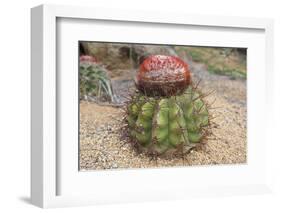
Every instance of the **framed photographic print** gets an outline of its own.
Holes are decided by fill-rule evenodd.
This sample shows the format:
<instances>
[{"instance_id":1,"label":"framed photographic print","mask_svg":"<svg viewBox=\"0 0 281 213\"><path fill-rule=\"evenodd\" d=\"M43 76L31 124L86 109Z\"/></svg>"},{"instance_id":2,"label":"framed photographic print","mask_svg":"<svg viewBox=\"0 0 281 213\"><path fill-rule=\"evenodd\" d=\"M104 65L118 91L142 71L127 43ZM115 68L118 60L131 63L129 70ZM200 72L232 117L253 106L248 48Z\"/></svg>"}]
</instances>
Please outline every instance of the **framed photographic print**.
<instances>
[{"instance_id":1,"label":"framed photographic print","mask_svg":"<svg viewBox=\"0 0 281 213\"><path fill-rule=\"evenodd\" d=\"M273 72L273 22L269 19L205 16L178 14L153 13L144 11L127 11L92 8L43 5L32 9L32 102L31 193L32 203L41 207L71 206L123 202L138 202L148 200L162 200L204 196L215 196L249 194L270 192L270 140L272 100L271 95Z\"/></svg>"}]
</instances>

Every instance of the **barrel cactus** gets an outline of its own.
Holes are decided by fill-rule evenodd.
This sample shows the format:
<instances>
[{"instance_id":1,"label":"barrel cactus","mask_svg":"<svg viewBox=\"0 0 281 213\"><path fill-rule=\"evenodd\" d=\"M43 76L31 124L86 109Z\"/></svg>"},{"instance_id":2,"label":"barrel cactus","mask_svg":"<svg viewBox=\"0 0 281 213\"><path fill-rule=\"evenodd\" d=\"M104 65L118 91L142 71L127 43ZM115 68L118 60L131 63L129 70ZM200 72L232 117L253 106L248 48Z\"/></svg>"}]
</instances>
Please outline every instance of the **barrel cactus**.
<instances>
[{"instance_id":1,"label":"barrel cactus","mask_svg":"<svg viewBox=\"0 0 281 213\"><path fill-rule=\"evenodd\" d=\"M209 124L209 115L208 108L202 97L202 93L191 84L190 73L188 65L180 59L174 56L153 55L145 59L141 65L136 77L136 84L137 90L133 95L127 106L127 121L130 138L137 146L140 150L146 153L159 156L170 153L171 154L181 151L188 151L200 143L205 134L205 131Z\"/></svg>"}]
</instances>

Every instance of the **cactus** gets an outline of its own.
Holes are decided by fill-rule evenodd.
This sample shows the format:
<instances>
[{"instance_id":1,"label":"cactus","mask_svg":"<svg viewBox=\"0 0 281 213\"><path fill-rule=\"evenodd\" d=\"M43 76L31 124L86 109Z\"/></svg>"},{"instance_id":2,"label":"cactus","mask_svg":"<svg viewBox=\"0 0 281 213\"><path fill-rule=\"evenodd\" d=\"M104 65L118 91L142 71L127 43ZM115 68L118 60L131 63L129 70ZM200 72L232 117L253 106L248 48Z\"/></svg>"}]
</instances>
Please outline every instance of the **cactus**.
<instances>
[{"instance_id":1,"label":"cactus","mask_svg":"<svg viewBox=\"0 0 281 213\"><path fill-rule=\"evenodd\" d=\"M81 56L80 59L80 70L79 74L80 90L80 95L81 99L93 99L101 101L109 101L113 102L115 97L113 93L111 82L108 76L107 71L101 64L97 63L94 57L90 56Z\"/></svg>"},{"instance_id":2,"label":"cactus","mask_svg":"<svg viewBox=\"0 0 281 213\"><path fill-rule=\"evenodd\" d=\"M174 153L178 151L187 151L199 144L202 139L205 135L205 131L209 123L209 115L208 108L203 99L203 94L191 85L189 69L187 64L178 58L169 56L151 56L143 62L148 64L142 64L138 74L136 82L137 88L136 92L132 97L127 106L127 120L130 136L140 150L153 155L161 155L169 153ZM151 74L152 78L147 78L143 78L142 72L148 73L155 72L156 69L158 74ZM159 80L159 75L162 78ZM141 81L141 86L138 85Z\"/></svg>"}]
</instances>

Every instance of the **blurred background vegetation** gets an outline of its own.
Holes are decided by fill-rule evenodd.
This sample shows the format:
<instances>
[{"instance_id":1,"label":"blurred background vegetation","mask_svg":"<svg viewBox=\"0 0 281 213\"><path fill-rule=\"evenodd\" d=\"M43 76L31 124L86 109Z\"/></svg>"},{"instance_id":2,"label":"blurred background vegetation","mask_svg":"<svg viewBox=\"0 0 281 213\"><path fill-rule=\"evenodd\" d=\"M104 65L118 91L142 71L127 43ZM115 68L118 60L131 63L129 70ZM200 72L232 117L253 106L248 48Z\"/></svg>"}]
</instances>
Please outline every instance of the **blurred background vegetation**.
<instances>
[{"instance_id":1,"label":"blurred background vegetation","mask_svg":"<svg viewBox=\"0 0 281 213\"><path fill-rule=\"evenodd\" d=\"M183 52L187 54L195 62L202 63L206 65L207 69L210 73L229 76L233 78L239 77L242 78L246 78L247 73L246 70L246 48L228 48L206 47L181 47L177 46L179 47L175 47L176 51L180 54Z\"/></svg>"},{"instance_id":2,"label":"blurred background vegetation","mask_svg":"<svg viewBox=\"0 0 281 213\"><path fill-rule=\"evenodd\" d=\"M246 78L247 74L246 69L246 57L247 53L245 48L210 47L188 46L155 45L147 45L112 43L84 42L80 42L80 55L89 55L93 56L109 70L115 72L111 72L111 76L118 76L119 72L122 72L127 69L133 69L137 68L139 64L146 56L154 54L177 55L181 57L182 59L191 60L196 63L200 63L205 64L206 68L211 74L226 75L235 78Z\"/></svg>"},{"instance_id":3,"label":"blurred background vegetation","mask_svg":"<svg viewBox=\"0 0 281 213\"><path fill-rule=\"evenodd\" d=\"M195 73L199 66L201 71L209 75L218 76L227 76L232 80L238 79L245 80L247 76L246 62L247 60L247 50L243 48L213 47L185 46L159 45L148 45L136 44L116 43L92 42L79 42L80 60L80 99L90 100L109 101L118 100L118 91L121 84L128 89L128 85L133 85L133 80L136 72L139 66L146 57L150 55L173 55L179 57L190 65L191 72L195 75L198 73ZM85 60L81 61L81 58L93 57L89 63ZM112 88L112 82L115 83ZM197 69L193 69L196 65Z\"/></svg>"}]
</instances>

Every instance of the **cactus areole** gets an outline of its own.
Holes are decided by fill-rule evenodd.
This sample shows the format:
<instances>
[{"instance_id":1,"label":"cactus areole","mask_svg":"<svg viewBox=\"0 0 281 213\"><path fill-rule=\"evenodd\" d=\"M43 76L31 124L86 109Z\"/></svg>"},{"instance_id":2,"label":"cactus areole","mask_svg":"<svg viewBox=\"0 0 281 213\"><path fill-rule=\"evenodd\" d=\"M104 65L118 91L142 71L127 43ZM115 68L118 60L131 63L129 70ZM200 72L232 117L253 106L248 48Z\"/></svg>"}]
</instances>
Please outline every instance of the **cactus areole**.
<instances>
[{"instance_id":1,"label":"cactus areole","mask_svg":"<svg viewBox=\"0 0 281 213\"><path fill-rule=\"evenodd\" d=\"M186 89L190 83L190 73L188 65L183 61L179 58L174 56L156 55L153 55L148 57L144 60L140 66L139 70L136 77L136 85L139 90L143 91L146 95L155 96L155 95L168 96L178 94Z\"/></svg>"},{"instance_id":2,"label":"cactus areole","mask_svg":"<svg viewBox=\"0 0 281 213\"><path fill-rule=\"evenodd\" d=\"M209 115L208 108L202 97L202 93L192 86L190 80L190 72L187 64L177 57L169 56L155 55L145 59L141 65L136 77L136 85L138 89L132 97L127 106L127 121L129 133L131 139L139 150L152 155L160 156L168 153L172 154L179 151L183 153L198 145L206 134L209 123Z\"/></svg>"}]
</instances>

